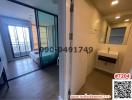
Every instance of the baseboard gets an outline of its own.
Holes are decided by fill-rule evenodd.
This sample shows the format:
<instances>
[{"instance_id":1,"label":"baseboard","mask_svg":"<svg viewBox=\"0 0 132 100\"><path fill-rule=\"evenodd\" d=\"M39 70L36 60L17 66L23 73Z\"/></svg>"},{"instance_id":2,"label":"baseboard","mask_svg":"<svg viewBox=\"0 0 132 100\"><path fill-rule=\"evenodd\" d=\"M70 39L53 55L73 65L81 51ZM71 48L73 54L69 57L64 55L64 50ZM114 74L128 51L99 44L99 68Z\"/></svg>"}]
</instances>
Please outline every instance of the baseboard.
<instances>
[{"instance_id":1,"label":"baseboard","mask_svg":"<svg viewBox=\"0 0 132 100\"><path fill-rule=\"evenodd\" d=\"M58 100L63 100L61 96L58 96Z\"/></svg>"}]
</instances>

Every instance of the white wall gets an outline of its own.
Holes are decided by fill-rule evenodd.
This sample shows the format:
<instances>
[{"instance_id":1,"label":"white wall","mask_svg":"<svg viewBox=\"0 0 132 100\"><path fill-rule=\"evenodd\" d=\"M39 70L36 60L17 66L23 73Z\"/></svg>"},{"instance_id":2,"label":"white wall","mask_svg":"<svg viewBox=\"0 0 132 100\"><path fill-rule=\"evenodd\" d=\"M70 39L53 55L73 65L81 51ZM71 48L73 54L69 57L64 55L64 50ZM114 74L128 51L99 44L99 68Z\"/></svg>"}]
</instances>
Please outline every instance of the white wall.
<instances>
[{"instance_id":1,"label":"white wall","mask_svg":"<svg viewBox=\"0 0 132 100\"><path fill-rule=\"evenodd\" d=\"M7 60L4 48L1 36L1 31L0 34L0 57L3 64L6 69L7 67Z\"/></svg>"},{"instance_id":2,"label":"white wall","mask_svg":"<svg viewBox=\"0 0 132 100\"><path fill-rule=\"evenodd\" d=\"M73 94L77 93L82 86L85 82L87 75L91 72L95 65L96 50L98 45L99 34L101 30L100 29L102 23L102 19L101 19L99 14L98 12L92 5L88 0L75 0L74 8L75 6L74 15L74 28L73 45L79 47L79 46L86 47L92 47L94 48L94 52L91 54L86 54L85 52L81 53L73 53L72 74L72 94Z\"/></svg>"},{"instance_id":3,"label":"white wall","mask_svg":"<svg viewBox=\"0 0 132 100\"><path fill-rule=\"evenodd\" d=\"M131 72L132 74L132 28L131 26L130 33L128 41L128 45L124 59L123 63L121 67L121 72L125 73L126 71L126 73Z\"/></svg>"}]
</instances>

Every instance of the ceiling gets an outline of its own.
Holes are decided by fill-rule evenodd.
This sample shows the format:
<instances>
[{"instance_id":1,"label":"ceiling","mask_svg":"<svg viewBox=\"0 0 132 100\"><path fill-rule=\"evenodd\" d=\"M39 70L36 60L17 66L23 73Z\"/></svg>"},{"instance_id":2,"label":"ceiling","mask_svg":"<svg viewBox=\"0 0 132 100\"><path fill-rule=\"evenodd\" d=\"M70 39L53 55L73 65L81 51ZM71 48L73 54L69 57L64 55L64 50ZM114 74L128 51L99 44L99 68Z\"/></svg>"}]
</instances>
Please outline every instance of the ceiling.
<instances>
[{"instance_id":1,"label":"ceiling","mask_svg":"<svg viewBox=\"0 0 132 100\"><path fill-rule=\"evenodd\" d=\"M93 4L98 10L104 18L106 18L109 22L113 22L115 18L115 16L120 15L121 17L120 21L121 20L124 20L124 18L132 18L132 0L119 0L119 4L114 6L111 6L111 4L112 0L90 0Z\"/></svg>"},{"instance_id":2,"label":"ceiling","mask_svg":"<svg viewBox=\"0 0 132 100\"><path fill-rule=\"evenodd\" d=\"M6 0L1 0L0 3L0 15L10 17L21 19L30 21L34 23L35 22L35 18L34 11L33 9L22 6L8 1Z\"/></svg>"},{"instance_id":3,"label":"ceiling","mask_svg":"<svg viewBox=\"0 0 132 100\"><path fill-rule=\"evenodd\" d=\"M58 14L58 0L15 0L29 5L43 10L46 11L56 14Z\"/></svg>"},{"instance_id":4,"label":"ceiling","mask_svg":"<svg viewBox=\"0 0 132 100\"><path fill-rule=\"evenodd\" d=\"M30 8L14 3L6 0L0 0L0 15L9 17L21 19L31 21L34 25L35 23L35 17L34 10ZM37 8L39 8L46 11L56 14L57 14L58 10L57 9L57 1L55 0L18 0L16 1L21 1L21 2L29 4ZM50 23L51 24L48 19L53 19L52 16L45 16L45 18L43 18L47 20L43 20L42 21L42 25L43 23L44 21L46 26L47 25Z\"/></svg>"}]
</instances>

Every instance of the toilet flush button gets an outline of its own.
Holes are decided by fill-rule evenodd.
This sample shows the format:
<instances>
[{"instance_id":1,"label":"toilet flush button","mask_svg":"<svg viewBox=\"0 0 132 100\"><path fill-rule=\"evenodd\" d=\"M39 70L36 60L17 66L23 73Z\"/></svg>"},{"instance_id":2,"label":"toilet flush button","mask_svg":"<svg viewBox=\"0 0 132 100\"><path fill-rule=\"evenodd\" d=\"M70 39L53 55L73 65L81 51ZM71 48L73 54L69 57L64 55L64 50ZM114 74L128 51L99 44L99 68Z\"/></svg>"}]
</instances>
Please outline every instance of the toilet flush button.
<instances>
[{"instance_id":1,"label":"toilet flush button","mask_svg":"<svg viewBox=\"0 0 132 100\"><path fill-rule=\"evenodd\" d=\"M114 79L131 79L131 74L129 73L115 73L114 75Z\"/></svg>"}]
</instances>

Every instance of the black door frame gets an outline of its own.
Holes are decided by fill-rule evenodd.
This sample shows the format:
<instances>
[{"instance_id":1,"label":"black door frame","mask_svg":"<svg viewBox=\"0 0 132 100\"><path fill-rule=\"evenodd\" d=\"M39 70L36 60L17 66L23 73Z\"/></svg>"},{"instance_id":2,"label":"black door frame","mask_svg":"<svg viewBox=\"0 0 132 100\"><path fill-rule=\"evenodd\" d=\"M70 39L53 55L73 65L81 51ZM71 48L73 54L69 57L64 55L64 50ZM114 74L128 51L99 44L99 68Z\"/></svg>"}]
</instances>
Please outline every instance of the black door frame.
<instances>
[{"instance_id":1,"label":"black door frame","mask_svg":"<svg viewBox=\"0 0 132 100\"><path fill-rule=\"evenodd\" d=\"M41 56L41 52L40 54L41 50L41 43L40 32L39 21L38 14L38 10L34 9L35 15L36 27L38 40L38 43L39 55L40 67L42 65L41 58L40 59Z\"/></svg>"}]
</instances>

